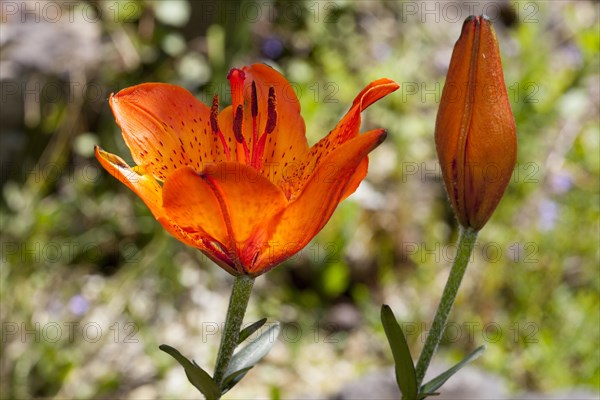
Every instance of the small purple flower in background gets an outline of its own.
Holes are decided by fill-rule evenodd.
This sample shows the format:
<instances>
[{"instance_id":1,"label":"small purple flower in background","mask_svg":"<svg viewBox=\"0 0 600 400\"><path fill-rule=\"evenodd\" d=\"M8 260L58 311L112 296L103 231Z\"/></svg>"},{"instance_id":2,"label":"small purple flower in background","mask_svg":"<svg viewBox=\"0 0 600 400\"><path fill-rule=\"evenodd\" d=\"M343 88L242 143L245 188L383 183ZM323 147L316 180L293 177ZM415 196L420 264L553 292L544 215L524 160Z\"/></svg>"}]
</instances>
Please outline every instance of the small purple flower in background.
<instances>
[{"instance_id":1,"label":"small purple flower in background","mask_svg":"<svg viewBox=\"0 0 600 400\"><path fill-rule=\"evenodd\" d=\"M539 226L542 231L550 231L555 227L558 214L558 206L553 200L545 199L541 201L539 209Z\"/></svg>"},{"instance_id":2,"label":"small purple flower in background","mask_svg":"<svg viewBox=\"0 0 600 400\"><path fill-rule=\"evenodd\" d=\"M83 315L87 311L89 307L89 303L87 299L83 296L78 294L72 297L69 301L68 306L71 312L76 315L79 316Z\"/></svg>"},{"instance_id":3,"label":"small purple flower in background","mask_svg":"<svg viewBox=\"0 0 600 400\"><path fill-rule=\"evenodd\" d=\"M569 191L572 186L572 179L570 174L563 172L559 172L552 175L550 179L550 185L553 192L557 194L563 194Z\"/></svg>"},{"instance_id":4,"label":"small purple flower in background","mask_svg":"<svg viewBox=\"0 0 600 400\"><path fill-rule=\"evenodd\" d=\"M265 39L262 45L262 51L268 58L272 59L276 59L280 57L284 50L283 45L279 39L272 37L268 37L270 38Z\"/></svg>"}]
</instances>

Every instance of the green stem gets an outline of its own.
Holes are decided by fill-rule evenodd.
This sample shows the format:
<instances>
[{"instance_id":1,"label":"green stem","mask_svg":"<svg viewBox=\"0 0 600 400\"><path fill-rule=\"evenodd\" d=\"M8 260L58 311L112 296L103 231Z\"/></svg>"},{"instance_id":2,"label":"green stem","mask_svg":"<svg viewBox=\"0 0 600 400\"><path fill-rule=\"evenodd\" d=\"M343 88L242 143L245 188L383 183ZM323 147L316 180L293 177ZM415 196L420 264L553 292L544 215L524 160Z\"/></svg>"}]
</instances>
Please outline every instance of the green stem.
<instances>
[{"instance_id":1,"label":"green stem","mask_svg":"<svg viewBox=\"0 0 600 400\"><path fill-rule=\"evenodd\" d=\"M245 275L241 275L235 277L227 313L224 330L222 335L216 363L214 377L214 381L220 389L225 377L225 374L229 365L234 351L238 344L240 330L246 310L254 282L254 278Z\"/></svg>"},{"instance_id":2,"label":"green stem","mask_svg":"<svg viewBox=\"0 0 600 400\"><path fill-rule=\"evenodd\" d=\"M436 350L441 340L447 321L448 317L453 305L472 252L476 241L478 231L468 228L461 227L459 237L457 248L457 253L435 315L433 322L417 364L416 369L417 387L421 386L432 357Z\"/></svg>"}]
</instances>

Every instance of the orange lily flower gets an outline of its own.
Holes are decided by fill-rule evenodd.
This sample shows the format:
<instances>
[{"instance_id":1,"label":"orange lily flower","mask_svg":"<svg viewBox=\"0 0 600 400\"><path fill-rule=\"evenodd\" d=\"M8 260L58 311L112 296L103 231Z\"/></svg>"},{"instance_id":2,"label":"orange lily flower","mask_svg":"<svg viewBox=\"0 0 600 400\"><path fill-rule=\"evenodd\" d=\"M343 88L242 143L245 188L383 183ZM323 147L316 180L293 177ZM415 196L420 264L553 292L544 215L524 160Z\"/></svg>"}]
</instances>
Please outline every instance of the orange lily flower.
<instances>
[{"instance_id":1,"label":"orange lily flower","mask_svg":"<svg viewBox=\"0 0 600 400\"><path fill-rule=\"evenodd\" d=\"M322 229L339 203L355 191L367 172L368 154L384 140L386 133L382 128L359 134L362 110L400 86L388 79L381 79L371 83L359 93L347 114L327 136L309 149L298 100L291 86L283 76L267 65L255 64L241 69L232 69L228 75L232 96L232 105L219 112L219 101L216 95L210 108L183 88L163 83L146 83L125 89L110 97L110 105L137 166L131 167L121 158L96 147L96 156L103 167L138 195L165 229L179 240L202 251L217 264L232 274L258 276L299 251Z\"/></svg>"},{"instance_id":2,"label":"orange lily flower","mask_svg":"<svg viewBox=\"0 0 600 400\"><path fill-rule=\"evenodd\" d=\"M436 120L435 137L437 151L445 184L452 206L461 225L479 231L489 219L500 201L509 182L516 162L517 151L516 128L504 80L498 43L491 23L486 16L470 16L465 20L461 34L454 48Z\"/></svg>"}]
</instances>

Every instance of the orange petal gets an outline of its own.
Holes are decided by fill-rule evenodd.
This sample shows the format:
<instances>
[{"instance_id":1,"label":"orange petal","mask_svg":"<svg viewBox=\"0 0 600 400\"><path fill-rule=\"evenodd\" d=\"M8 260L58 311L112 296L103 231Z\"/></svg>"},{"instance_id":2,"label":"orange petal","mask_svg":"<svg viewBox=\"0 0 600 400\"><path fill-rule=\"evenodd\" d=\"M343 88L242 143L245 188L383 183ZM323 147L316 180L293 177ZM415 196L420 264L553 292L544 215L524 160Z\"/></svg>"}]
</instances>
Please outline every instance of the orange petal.
<instances>
[{"instance_id":1,"label":"orange petal","mask_svg":"<svg viewBox=\"0 0 600 400\"><path fill-rule=\"evenodd\" d=\"M246 75L244 92L246 109L244 111L244 131L246 138L252 138L251 97L252 92L251 87L253 80L256 84L259 122L258 127L259 138L265 130L268 115L267 104L269 88L273 87L275 91L276 101L277 121L275 130L267 136L264 152L264 162L263 175L273 182L279 182L282 178L282 169L288 165L298 161L308 150L308 145L305 134L305 123L300 114L300 105L293 87L281 74L271 67L264 64L254 64L243 68Z\"/></svg>"},{"instance_id":2,"label":"orange petal","mask_svg":"<svg viewBox=\"0 0 600 400\"><path fill-rule=\"evenodd\" d=\"M96 146L95 149L95 155L100 163L109 173L127 186L142 199L156 218L164 217L164 213L162 209L162 189L153 176L147 173L140 167L131 168L123 159L115 155L105 151Z\"/></svg>"},{"instance_id":3,"label":"orange petal","mask_svg":"<svg viewBox=\"0 0 600 400\"><path fill-rule=\"evenodd\" d=\"M106 152L96 146L95 151L96 157L103 167L112 175L128 187L141 198L148 207L154 216L168 232L179 240L193 247L195 247L205 252L209 252L210 248L206 246L204 239L208 236L202 231L191 234L182 230L175 222L168 218L162 207L162 189L153 176L147 173L144 173L143 168L137 167L131 168L126 162L116 155ZM227 269L219 257L212 254L208 254L216 263Z\"/></svg>"},{"instance_id":4,"label":"orange petal","mask_svg":"<svg viewBox=\"0 0 600 400\"><path fill-rule=\"evenodd\" d=\"M179 167L188 166L199 172L204 168L203 164L226 160L223 147L218 137L212 133L210 122L210 109L186 90L178 86L160 83L146 83L124 89L110 98L110 105L117 121L123 132L123 136L135 162L143 167L158 179L163 181Z\"/></svg>"},{"instance_id":5,"label":"orange petal","mask_svg":"<svg viewBox=\"0 0 600 400\"><path fill-rule=\"evenodd\" d=\"M372 82L368 85L358 94L353 102L352 107L360 106L360 111L362 111L378 100L394 91L398 89L399 85L394 81L387 78L381 78Z\"/></svg>"},{"instance_id":6,"label":"orange petal","mask_svg":"<svg viewBox=\"0 0 600 400\"><path fill-rule=\"evenodd\" d=\"M226 225L219 202L208 184L190 167L185 167L177 170L168 177L163 186L163 205L166 215L186 232L205 232L208 237L223 246L229 246L230 242Z\"/></svg>"},{"instance_id":7,"label":"orange petal","mask_svg":"<svg viewBox=\"0 0 600 400\"><path fill-rule=\"evenodd\" d=\"M386 134L384 130L374 130L359 136L340 146L325 157L316 169L295 201L291 202L278 218L278 222L275 230L269 241L269 248L263 252L257 261L257 272L264 272L302 249L322 229L345 194L348 187L356 184L351 180L367 155L384 140Z\"/></svg>"},{"instance_id":8,"label":"orange petal","mask_svg":"<svg viewBox=\"0 0 600 400\"><path fill-rule=\"evenodd\" d=\"M202 228L231 252L237 253L239 263L249 271L252 267L256 254L262 249L266 237L270 232L271 228L269 224L275 214L279 213L288 202L281 190L251 167L233 162L227 162L209 166L200 174L196 174L192 169L186 168L177 171L164 184L164 206L168 215L180 225L194 229Z\"/></svg>"},{"instance_id":9,"label":"orange petal","mask_svg":"<svg viewBox=\"0 0 600 400\"><path fill-rule=\"evenodd\" d=\"M321 160L330 153L341 145L349 140L358 136L361 122L361 112L376 101L388 94L398 89L400 86L393 81L386 78L382 78L367 85L359 94L355 99L351 108L338 124L328 135L313 146L308 153L296 166L294 170L289 169L285 171L285 181L281 185L289 198L293 199L316 168ZM359 173L354 181L357 185L366 174L367 164L363 164ZM357 188L355 187L347 194L349 195Z\"/></svg>"},{"instance_id":10,"label":"orange petal","mask_svg":"<svg viewBox=\"0 0 600 400\"><path fill-rule=\"evenodd\" d=\"M349 181L342 197L340 201L344 200L349 196L354 193L362 181L367 175L369 162L368 156L366 156L361 162L352 176Z\"/></svg>"}]
</instances>

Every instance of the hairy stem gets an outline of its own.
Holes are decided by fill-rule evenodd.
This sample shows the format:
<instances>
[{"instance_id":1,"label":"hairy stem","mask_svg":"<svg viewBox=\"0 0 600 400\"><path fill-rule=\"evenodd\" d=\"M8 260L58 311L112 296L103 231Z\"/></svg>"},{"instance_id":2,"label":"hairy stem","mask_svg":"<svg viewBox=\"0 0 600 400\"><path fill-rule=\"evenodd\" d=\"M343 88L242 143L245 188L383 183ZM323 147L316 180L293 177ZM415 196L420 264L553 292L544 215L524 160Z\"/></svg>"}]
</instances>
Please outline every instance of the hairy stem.
<instances>
[{"instance_id":1,"label":"hairy stem","mask_svg":"<svg viewBox=\"0 0 600 400\"><path fill-rule=\"evenodd\" d=\"M222 384L234 351L238 344L240 330L247 307L254 282L254 278L245 275L241 275L235 277L227 313L224 330L222 335L215 368L214 380L220 389Z\"/></svg>"},{"instance_id":2,"label":"hairy stem","mask_svg":"<svg viewBox=\"0 0 600 400\"><path fill-rule=\"evenodd\" d=\"M431 360L440 342L445 329L449 314L456 298L457 293L469 262L476 240L478 232L470 228L465 228L461 227L459 236L457 252L445 287L432 324L422 351L416 366L416 370L417 386L420 387L422 383Z\"/></svg>"}]
</instances>

